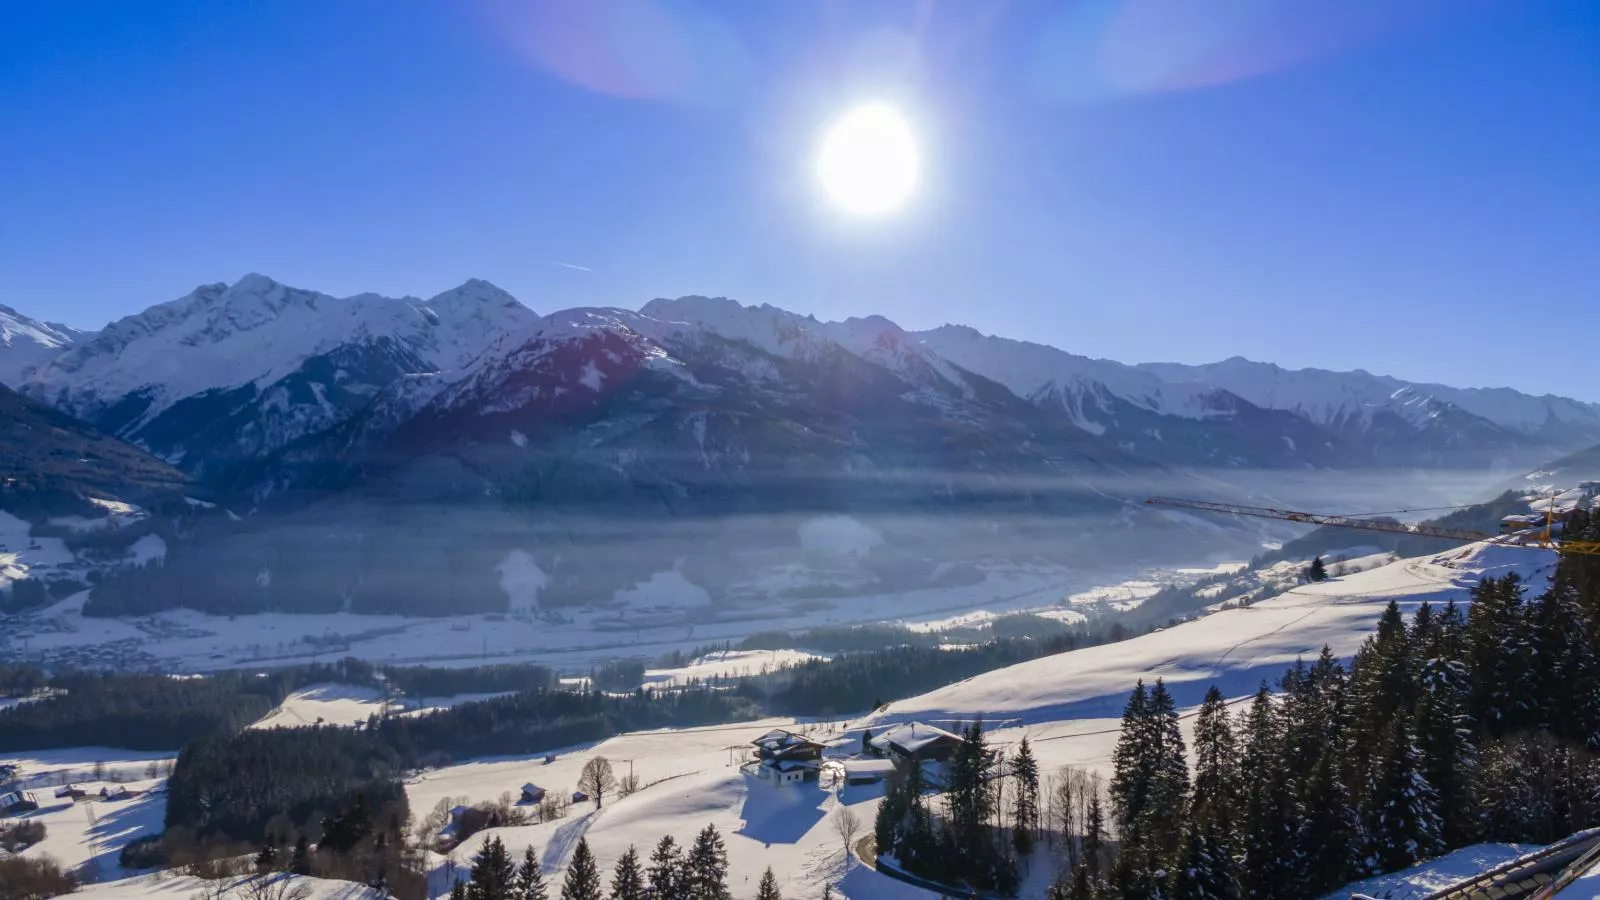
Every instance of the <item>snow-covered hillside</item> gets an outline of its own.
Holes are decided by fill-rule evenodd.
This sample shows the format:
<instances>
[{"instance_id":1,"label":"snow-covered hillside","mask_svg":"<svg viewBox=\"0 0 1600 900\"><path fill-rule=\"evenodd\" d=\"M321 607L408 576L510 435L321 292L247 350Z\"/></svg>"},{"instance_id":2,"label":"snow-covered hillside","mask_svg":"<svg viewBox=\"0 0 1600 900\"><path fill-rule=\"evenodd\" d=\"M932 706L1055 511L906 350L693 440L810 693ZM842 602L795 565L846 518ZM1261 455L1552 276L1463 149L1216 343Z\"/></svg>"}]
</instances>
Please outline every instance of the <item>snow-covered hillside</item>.
<instances>
[{"instance_id":1,"label":"snow-covered hillside","mask_svg":"<svg viewBox=\"0 0 1600 900\"><path fill-rule=\"evenodd\" d=\"M1135 681L1163 678L1180 706L1196 705L1213 683L1231 698L1249 695L1264 680L1274 680L1299 657L1311 662L1325 644L1342 656L1351 656L1373 629L1387 604L1394 599L1408 615L1419 603L1467 602L1469 589L1483 578L1516 571L1527 583L1530 597L1542 592L1558 558L1553 553L1509 545L1477 544L1434 557L1400 560L1378 568L1299 587L1247 607L1224 610L1180 625L1123 641L1039 659L985 674L890 706L873 717L873 723L923 719L970 719L979 715L1030 726L1118 716Z\"/></svg>"}]
</instances>

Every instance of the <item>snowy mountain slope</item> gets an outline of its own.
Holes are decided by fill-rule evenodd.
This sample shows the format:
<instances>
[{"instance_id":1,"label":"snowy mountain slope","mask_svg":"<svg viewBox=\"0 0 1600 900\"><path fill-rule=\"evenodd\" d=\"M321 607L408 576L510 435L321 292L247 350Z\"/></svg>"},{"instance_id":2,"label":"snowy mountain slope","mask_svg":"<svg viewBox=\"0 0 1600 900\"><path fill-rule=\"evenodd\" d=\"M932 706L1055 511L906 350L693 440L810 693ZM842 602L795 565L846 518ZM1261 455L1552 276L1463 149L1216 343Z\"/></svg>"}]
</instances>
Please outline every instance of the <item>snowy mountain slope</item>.
<instances>
[{"instance_id":1,"label":"snowy mountain slope","mask_svg":"<svg viewBox=\"0 0 1600 900\"><path fill-rule=\"evenodd\" d=\"M31 370L46 363L71 346L91 338L93 334L55 323L43 322L27 316L8 306L0 304L0 383L15 388L23 381Z\"/></svg>"},{"instance_id":2,"label":"snowy mountain slope","mask_svg":"<svg viewBox=\"0 0 1600 900\"><path fill-rule=\"evenodd\" d=\"M333 426L367 405L379 390L402 375L459 369L500 340L534 326L538 317L497 287L475 280L425 301L365 294L342 299L282 285L262 275L248 275L232 285L214 284L111 324L92 339L71 347L31 373L25 391L196 471L212 460L256 456L277 449L303 435Z\"/></svg>"}]
</instances>

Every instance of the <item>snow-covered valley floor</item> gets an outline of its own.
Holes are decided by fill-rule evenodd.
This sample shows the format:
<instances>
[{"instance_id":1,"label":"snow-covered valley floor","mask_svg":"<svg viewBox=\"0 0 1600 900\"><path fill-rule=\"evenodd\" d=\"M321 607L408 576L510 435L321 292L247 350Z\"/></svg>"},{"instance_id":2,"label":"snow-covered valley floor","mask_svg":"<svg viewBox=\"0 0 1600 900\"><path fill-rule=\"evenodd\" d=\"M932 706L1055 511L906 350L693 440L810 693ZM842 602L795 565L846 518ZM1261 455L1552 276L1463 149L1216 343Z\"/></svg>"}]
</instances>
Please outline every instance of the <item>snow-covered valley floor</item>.
<instances>
[{"instance_id":1,"label":"snow-covered valley floor","mask_svg":"<svg viewBox=\"0 0 1600 900\"><path fill-rule=\"evenodd\" d=\"M178 610L140 618L108 619L81 615L86 595L81 593L34 612L13 617L0 649L15 659L126 669L195 672L254 666L278 666L352 656L379 663L463 666L530 661L569 671L584 671L599 661L628 657L652 658L678 650L741 639L758 631L887 622L921 626L980 623L1006 612L1035 611L1068 621L1079 618L1079 611L1101 604L1125 609L1167 584L1191 583L1206 574L1238 567L1236 562L1208 568L1178 568L1129 572L1113 585L1053 566L1016 566L992 570L981 584L812 601L797 609L733 612L686 624L680 616L659 625L649 616L622 616L614 609L560 611L561 620L524 613L429 618L346 614L263 614L228 617Z\"/></svg>"}]
</instances>

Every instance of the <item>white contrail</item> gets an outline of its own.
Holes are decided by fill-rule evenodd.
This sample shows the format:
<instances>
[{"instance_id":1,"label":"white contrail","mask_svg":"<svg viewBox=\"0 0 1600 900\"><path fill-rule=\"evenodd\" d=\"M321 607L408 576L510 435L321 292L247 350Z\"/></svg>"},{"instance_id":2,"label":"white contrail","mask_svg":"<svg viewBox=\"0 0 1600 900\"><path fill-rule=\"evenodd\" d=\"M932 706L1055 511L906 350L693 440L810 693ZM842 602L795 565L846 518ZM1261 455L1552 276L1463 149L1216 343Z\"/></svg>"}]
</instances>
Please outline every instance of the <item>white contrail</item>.
<instances>
[{"instance_id":1,"label":"white contrail","mask_svg":"<svg viewBox=\"0 0 1600 900\"><path fill-rule=\"evenodd\" d=\"M557 261L550 261L551 264L556 266L586 272L591 272L594 270L589 267Z\"/></svg>"}]
</instances>

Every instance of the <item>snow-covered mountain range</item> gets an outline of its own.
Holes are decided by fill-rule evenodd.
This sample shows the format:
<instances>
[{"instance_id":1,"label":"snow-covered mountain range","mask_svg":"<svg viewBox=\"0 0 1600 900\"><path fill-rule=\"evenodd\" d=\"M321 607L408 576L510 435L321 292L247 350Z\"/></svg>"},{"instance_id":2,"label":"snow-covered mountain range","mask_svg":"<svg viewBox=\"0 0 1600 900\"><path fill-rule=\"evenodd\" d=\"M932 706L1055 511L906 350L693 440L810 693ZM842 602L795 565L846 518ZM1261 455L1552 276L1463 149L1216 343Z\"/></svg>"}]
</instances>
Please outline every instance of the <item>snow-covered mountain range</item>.
<instances>
[{"instance_id":1,"label":"snow-covered mountain range","mask_svg":"<svg viewBox=\"0 0 1600 900\"><path fill-rule=\"evenodd\" d=\"M268 454L307 434L337 425L366 408L383 388L407 374L457 370L506 337L531 329L539 317L497 287L475 279L426 301L365 294L343 299L286 286L259 275L248 275L232 285L206 284L185 296L112 323L95 335L55 345L53 354L37 353L21 379L22 391L144 447L168 461L199 471L216 462Z\"/></svg>"},{"instance_id":2,"label":"snow-covered mountain range","mask_svg":"<svg viewBox=\"0 0 1600 900\"><path fill-rule=\"evenodd\" d=\"M491 284L475 280L427 300L361 295L341 299L250 275L231 285L212 284L86 335L4 311L0 366L21 392L183 470L193 490L243 515L205 529L185 524L186 544L172 543L159 584L96 588L105 609L136 611L152 599L249 608L443 611L496 606L505 559L524 560L540 574L543 603L587 603L668 572L688 572L713 597L751 591L813 516L850 515L869 523L883 544L825 581L829 592L863 579L878 591L927 587L973 559L1040 560L1073 567L1180 562L1219 552L1250 553L1258 537L1141 506L1149 493L1238 495L1263 489L1262 472L1298 481L1306 471L1517 471L1600 442L1600 406L1562 398L1416 384L1361 372L1290 371L1237 359L1209 366L1127 365L952 326L912 333L877 315L828 323L769 306L702 297L653 300L638 310L581 307L540 316Z\"/></svg>"},{"instance_id":3,"label":"snow-covered mountain range","mask_svg":"<svg viewBox=\"0 0 1600 900\"><path fill-rule=\"evenodd\" d=\"M908 394L945 407L996 386L1124 450L1169 464L1212 467L1514 467L1600 443L1600 404L1502 389L1462 388L1411 382L1361 371L1290 370L1237 358L1202 366L1162 363L1129 365L950 325L914 334L877 315L825 323L776 308L703 297L652 300L639 310L564 310L542 318L500 289L477 279L426 301L366 294L339 299L250 274L232 285L212 284L89 333L44 323L0 306L0 380L192 471L275 453L310 435L386 413L391 427L433 401L456 402L496 371L526 367L530 356L573 345L571 385L549 384L541 402L555 410L559 396L575 397L616 364L620 346L648 343L655 363L692 380L690 361L712 354L733 362L749 385L773 385L775 359L814 364L844 353L905 383ZM529 386L521 396L497 396L502 408L540 396Z\"/></svg>"}]
</instances>

